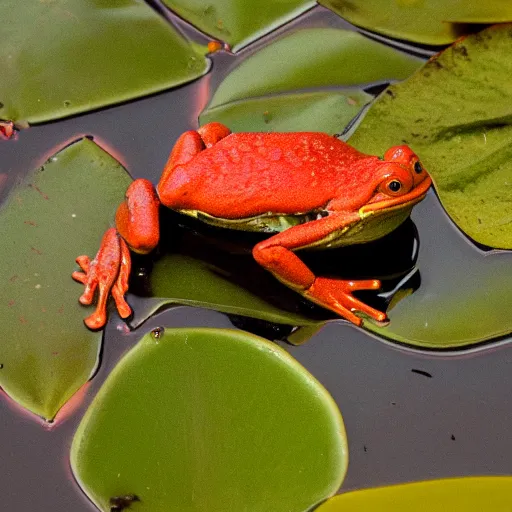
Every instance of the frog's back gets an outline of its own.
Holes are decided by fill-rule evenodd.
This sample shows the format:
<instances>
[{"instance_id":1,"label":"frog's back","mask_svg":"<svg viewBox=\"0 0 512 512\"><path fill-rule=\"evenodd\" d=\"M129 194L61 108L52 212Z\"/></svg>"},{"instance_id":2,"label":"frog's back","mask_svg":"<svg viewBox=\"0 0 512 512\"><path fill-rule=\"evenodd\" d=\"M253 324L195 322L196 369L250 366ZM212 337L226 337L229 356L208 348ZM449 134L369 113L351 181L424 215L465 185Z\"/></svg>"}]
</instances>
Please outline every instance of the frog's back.
<instances>
[{"instance_id":1,"label":"frog's back","mask_svg":"<svg viewBox=\"0 0 512 512\"><path fill-rule=\"evenodd\" d=\"M263 214L295 214L320 209L337 196L337 191L341 188L348 190L364 181L365 166L359 166L358 162L367 157L342 141L323 133L233 133L210 148L199 153L185 166L176 168L166 185L167 190L173 190L171 209L199 211L215 217L230 219L251 217Z\"/></svg>"}]
</instances>

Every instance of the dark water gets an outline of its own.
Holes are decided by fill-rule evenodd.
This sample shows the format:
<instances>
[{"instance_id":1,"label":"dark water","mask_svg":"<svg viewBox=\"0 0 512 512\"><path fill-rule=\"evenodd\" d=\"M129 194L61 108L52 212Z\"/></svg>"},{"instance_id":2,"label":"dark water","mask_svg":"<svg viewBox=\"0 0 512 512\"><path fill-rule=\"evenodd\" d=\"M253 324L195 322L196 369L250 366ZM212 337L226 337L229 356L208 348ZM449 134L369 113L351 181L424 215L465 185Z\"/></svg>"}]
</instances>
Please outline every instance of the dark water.
<instances>
[{"instance_id":1,"label":"dark water","mask_svg":"<svg viewBox=\"0 0 512 512\"><path fill-rule=\"evenodd\" d=\"M438 477L510 473L512 449L510 431L512 424L512 347L506 340L471 352L451 354L421 353L386 343L341 321L326 326L301 348L280 343L328 388L342 411L349 439L350 463L343 490ZM159 325L174 327L190 326L233 327L228 318L220 313L189 308L176 308L155 316L135 332L128 333L116 318L107 327L108 342L104 349L101 367L88 390L84 402L68 419L50 428L19 409L4 396L0 400L1 415L0 430L1 448L0 509L13 512L36 510L85 512L95 510L74 482L68 465L68 454L73 434L90 401L120 357L145 333ZM10 179L42 163L55 148L83 134L92 134L100 144L116 153L135 178L146 177L156 181L176 138L185 130L196 127L195 119L202 107L198 100L218 82L235 60L229 56L217 55L211 76L173 91L95 113L32 128L22 132L16 142L0 142L0 173L8 172ZM422 240L437 240L436 257L449 262L454 245L470 248L443 213L434 194L430 192L428 198L412 212ZM337 18L326 17L323 10L317 9L300 23L341 25Z\"/></svg>"}]
</instances>

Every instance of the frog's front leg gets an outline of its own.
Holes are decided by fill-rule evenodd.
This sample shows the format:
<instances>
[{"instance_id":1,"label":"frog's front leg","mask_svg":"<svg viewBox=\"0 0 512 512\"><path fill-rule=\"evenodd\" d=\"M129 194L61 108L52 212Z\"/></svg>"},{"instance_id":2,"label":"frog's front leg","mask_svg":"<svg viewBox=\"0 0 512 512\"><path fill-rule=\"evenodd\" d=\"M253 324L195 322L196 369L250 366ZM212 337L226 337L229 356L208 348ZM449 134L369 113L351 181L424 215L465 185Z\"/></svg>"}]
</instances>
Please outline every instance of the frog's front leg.
<instances>
[{"instance_id":1,"label":"frog's front leg","mask_svg":"<svg viewBox=\"0 0 512 512\"><path fill-rule=\"evenodd\" d=\"M359 213L336 212L324 218L290 228L256 245L253 250L255 260L266 269L273 273L276 278L314 302L335 312L358 326L363 322L353 311L360 311L380 321L386 320L386 314L370 307L352 295L353 290L374 290L380 288L380 280L346 280L316 277L313 273L300 259L293 251L306 247L326 237L335 231L340 230L354 222L359 220Z\"/></svg>"}]
</instances>

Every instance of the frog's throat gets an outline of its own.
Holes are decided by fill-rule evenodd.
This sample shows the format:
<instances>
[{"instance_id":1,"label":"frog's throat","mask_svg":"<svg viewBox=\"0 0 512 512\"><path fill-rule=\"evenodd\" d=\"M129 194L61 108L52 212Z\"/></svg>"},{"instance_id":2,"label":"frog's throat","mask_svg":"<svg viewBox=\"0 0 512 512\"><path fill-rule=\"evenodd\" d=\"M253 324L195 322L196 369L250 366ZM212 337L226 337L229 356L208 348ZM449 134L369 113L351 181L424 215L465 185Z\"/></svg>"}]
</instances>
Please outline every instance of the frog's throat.
<instances>
[{"instance_id":1,"label":"frog's throat","mask_svg":"<svg viewBox=\"0 0 512 512\"><path fill-rule=\"evenodd\" d=\"M368 204L359 209L360 218L364 218L367 216L378 212L384 210L392 209L396 207L403 208L411 207L422 200L425 196L432 183L432 179L428 176L411 191L405 195L396 197L373 203Z\"/></svg>"}]
</instances>

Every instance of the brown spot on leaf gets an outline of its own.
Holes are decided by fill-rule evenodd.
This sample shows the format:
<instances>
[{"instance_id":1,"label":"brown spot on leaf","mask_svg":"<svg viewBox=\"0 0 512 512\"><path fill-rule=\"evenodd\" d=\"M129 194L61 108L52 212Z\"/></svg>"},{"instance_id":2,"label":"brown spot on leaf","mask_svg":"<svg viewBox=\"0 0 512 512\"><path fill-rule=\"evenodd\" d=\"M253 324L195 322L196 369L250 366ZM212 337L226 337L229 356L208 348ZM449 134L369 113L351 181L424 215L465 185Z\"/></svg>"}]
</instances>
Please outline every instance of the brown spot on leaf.
<instances>
[{"instance_id":1,"label":"brown spot on leaf","mask_svg":"<svg viewBox=\"0 0 512 512\"><path fill-rule=\"evenodd\" d=\"M110 512L123 511L127 509L130 508L131 504L135 502L140 502L140 498L134 494L126 494L128 495L111 497L109 501L110 507Z\"/></svg>"},{"instance_id":2,"label":"brown spot on leaf","mask_svg":"<svg viewBox=\"0 0 512 512\"><path fill-rule=\"evenodd\" d=\"M29 186L38 192L45 200L49 200L49 197L40 190L37 186L33 184L29 184Z\"/></svg>"},{"instance_id":3,"label":"brown spot on leaf","mask_svg":"<svg viewBox=\"0 0 512 512\"><path fill-rule=\"evenodd\" d=\"M454 53L457 54L458 54L466 60L471 60L468 55L468 53L467 48L463 45L455 45L453 48Z\"/></svg>"}]
</instances>

